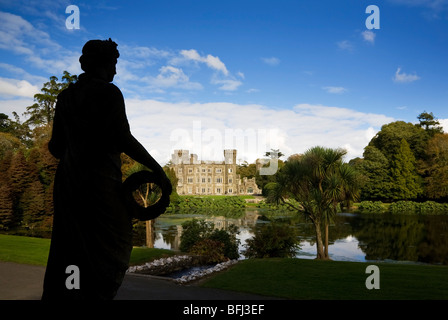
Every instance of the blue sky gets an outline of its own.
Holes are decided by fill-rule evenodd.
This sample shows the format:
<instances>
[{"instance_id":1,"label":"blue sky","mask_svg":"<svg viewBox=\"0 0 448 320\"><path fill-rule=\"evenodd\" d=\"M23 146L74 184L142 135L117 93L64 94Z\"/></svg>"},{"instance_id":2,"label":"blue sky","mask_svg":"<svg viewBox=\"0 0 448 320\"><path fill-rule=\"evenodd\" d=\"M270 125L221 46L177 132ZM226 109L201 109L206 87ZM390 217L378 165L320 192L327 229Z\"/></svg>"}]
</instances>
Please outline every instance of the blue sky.
<instances>
[{"instance_id":1,"label":"blue sky","mask_svg":"<svg viewBox=\"0 0 448 320\"><path fill-rule=\"evenodd\" d=\"M47 1L0 0L0 111L9 114L14 110L20 114L33 102L33 97L52 74L60 78L64 69L76 75L81 72L78 61L83 44L90 39L112 39L117 42L120 55L115 83L124 94L132 132L160 162L165 163L174 149L189 149L203 159L222 160L222 148L238 148L238 160L253 161L272 148L279 149L287 155L302 152L315 145L346 148L349 153L347 159L362 155L363 149L382 125L397 120L416 122L417 115L424 111L432 112L448 128L448 0L318 1L232 1ZM66 19L71 15L64 12L69 4L78 6L80 14L80 29L66 29ZM379 7L380 29L368 30L365 23L370 14L365 12L368 4Z\"/></svg>"}]
</instances>

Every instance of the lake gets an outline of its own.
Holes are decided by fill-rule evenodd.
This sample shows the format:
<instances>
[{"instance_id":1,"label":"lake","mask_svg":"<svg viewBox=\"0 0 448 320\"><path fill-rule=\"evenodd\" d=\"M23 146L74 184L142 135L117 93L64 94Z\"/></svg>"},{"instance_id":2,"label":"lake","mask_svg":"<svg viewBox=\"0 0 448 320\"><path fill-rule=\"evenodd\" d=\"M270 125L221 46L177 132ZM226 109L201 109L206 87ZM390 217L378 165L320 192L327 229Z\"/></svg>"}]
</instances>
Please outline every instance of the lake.
<instances>
[{"instance_id":1,"label":"lake","mask_svg":"<svg viewBox=\"0 0 448 320\"><path fill-rule=\"evenodd\" d=\"M417 263L436 264L448 264L448 215L415 215L367 214L339 213L334 219L334 223L330 225L329 254L331 259L341 261L382 262ZM179 246L182 229L181 224L187 220L195 218L207 220L214 223L216 228L224 228L231 224L237 225L239 229L240 251L244 249L245 241L253 236L255 230L263 224L275 220L292 225L298 228L300 240L300 249L297 254L297 258L305 258L314 259L316 255L314 228L312 224L299 217L292 217L279 214L273 216L266 211L253 209L243 209L238 213L232 213L229 218L223 215L179 214L165 214L155 220L154 227L154 247L177 250Z\"/></svg>"}]
</instances>

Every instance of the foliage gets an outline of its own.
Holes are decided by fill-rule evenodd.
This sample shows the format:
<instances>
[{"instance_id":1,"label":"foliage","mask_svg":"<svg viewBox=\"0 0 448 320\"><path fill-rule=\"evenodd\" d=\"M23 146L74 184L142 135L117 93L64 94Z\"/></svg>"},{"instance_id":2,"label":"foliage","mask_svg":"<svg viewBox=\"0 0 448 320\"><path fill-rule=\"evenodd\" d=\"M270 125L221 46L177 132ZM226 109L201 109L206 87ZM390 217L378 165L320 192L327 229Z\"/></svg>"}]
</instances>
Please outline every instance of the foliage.
<instances>
[{"instance_id":1,"label":"foliage","mask_svg":"<svg viewBox=\"0 0 448 320\"><path fill-rule=\"evenodd\" d=\"M415 169L415 158L410 149L409 145L405 139L402 139L397 150L393 155L391 161L391 180L392 184L391 191L391 197L395 200L416 199L422 192L419 179Z\"/></svg>"},{"instance_id":2,"label":"foliage","mask_svg":"<svg viewBox=\"0 0 448 320\"><path fill-rule=\"evenodd\" d=\"M247 205L243 197L237 196L231 196L209 197L185 196L177 197L177 202L173 203L175 209L181 211L185 211L191 209L205 208L212 209L220 209L239 208L243 208Z\"/></svg>"},{"instance_id":3,"label":"foliage","mask_svg":"<svg viewBox=\"0 0 448 320\"><path fill-rule=\"evenodd\" d=\"M45 83L40 93L34 96L36 103L28 107L25 115L29 118L23 123L18 115L14 112L15 120L11 120L8 116L0 113L0 171L1 175L0 182L1 197L0 208L0 229L7 230L20 228L25 229L34 234L37 229L49 230L51 228L53 208L52 187L58 161L50 154L47 147L51 134L54 109L58 94L71 83L76 81L77 77L65 71L60 83L56 77L51 77L49 82Z\"/></svg>"},{"instance_id":4,"label":"foliage","mask_svg":"<svg viewBox=\"0 0 448 320\"><path fill-rule=\"evenodd\" d=\"M391 186L389 171L389 161L380 150L373 146L367 146L364 150L363 159L357 159L351 162L355 169L359 171L365 181L361 189L361 200L382 200L389 199Z\"/></svg>"},{"instance_id":5,"label":"foliage","mask_svg":"<svg viewBox=\"0 0 448 320\"><path fill-rule=\"evenodd\" d=\"M431 199L448 199L448 134L437 134L429 140L426 151L426 161L420 161L420 173L424 179L425 193L426 196Z\"/></svg>"},{"instance_id":6,"label":"foliage","mask_svg":"<svg viewBox=\"0 0 448 320\"><path fill-rule=\"evenodd\" d=\"M398 202L391 203L388 211L393 214L448 214L448 204L444 203L439 203L432 201L427 201L422 203L410 201L396 201Z\"/></svg>"},{"instance_id":7,"label":"foliage","mask_svg":"<svg viewBox=\"0 0 448 320\"><path fill-rule=\"evenodd\" d=\"M70 83L73 83L77 81L77 75L71 75L65 70L62 77L62 82L58 82L58 78L54 76L50 76L50 81L44 83L41 93L34 94L35 103L27 108L25 115L29 116L27 123L34 126L38 126L48 124L52 122L54 118L55 108L56 103L58 94L63 90L68 87Z\"/></svg>"},{"instance_id":8,"label":"foliage","mask_svg":"<svg viewBox=\"0 0 448 320\"><path fill-rule=\"evenodd\" d=\"M358 206L358 212L363 213L383 213L387 210L386 209L384 205L381 201L362 201Z\"/></svg>"},{"instance_id":9,"label":"foliage","mask_svg":"<svg viewBox=\"0 0 448 320\"><path fill-rule=\"evenodd\" d=\"M298 249L300 248L298 244L299 242L296 229L285 224L275 223L268 223L257 229L253 238L247 240L245 245L246 249L243 253L247 258L271 258L275 257L284 258L289 258L294 257Z\"/></svg>"},{"instance_id":10,"label":"foliage","mask_svg":"<svg viewBox=\"0 0 448 320\"><path fill-rule=\"evenodd\" d=\"M306 216L313 223L316 233L317 259L328 259L328 226L341 204L348 201L356 200L359 194L361 180L358 172L351 165L342 162L342 160L347 151L340 149L334 149L317 146L310 149L300 157L296 157L286 162L283 168L278 172L276 188L271 188L269 197L292 207ZM325 228L325 253L321 228L322 224ZM286 201L293 198L294 202Z\"/></svg>"},{"instance_id":11,"label":"foliage","mask_svg":"<svg viewBox=\"0 0 448 320\"><path fill-rule=\"evenodd\" d=\"M212 251L207 252L208 257L213 260L222 255L226 259L237 259L239 256L238 250L239 240L236 238L237 230L236 226L231 226L226 230L219 230L214 228L214 224L201 219L193 219L183 223L182 226L183 229L179 249L184 252L196 253L201 252L205 253L204 248L207 248ZM213 242L218 242L222 245L209 246Z\"/></svg>"},{"instance_id":12,"label":"foliage","mask_svg":"<svg viewBox=\"0 0 448 320\"><path fill-rule=\"evenodd\" d=\"M224 243L207 238L197 241L190 250L189 253L195 255L199 256L202 258L201 264L214 264L222 262L227 260L224 254Z\"/></svg>"}]
</instances>

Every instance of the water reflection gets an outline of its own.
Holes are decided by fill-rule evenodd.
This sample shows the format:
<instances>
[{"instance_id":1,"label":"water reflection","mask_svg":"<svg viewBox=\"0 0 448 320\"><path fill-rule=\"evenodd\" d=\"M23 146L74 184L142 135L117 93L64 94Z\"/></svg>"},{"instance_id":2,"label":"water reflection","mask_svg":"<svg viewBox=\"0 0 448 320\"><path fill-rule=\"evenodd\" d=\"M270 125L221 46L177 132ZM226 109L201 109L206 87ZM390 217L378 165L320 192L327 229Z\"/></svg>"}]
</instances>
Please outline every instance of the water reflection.
<instances>
[{"instance_id":1,"label":"water reflection","mask_svg":"<svg viewBox=\"0 0 448 320\"><path fill-rule=\"evenodd\" d=\"M434 264L448 264L448 216L378 215L338 214L330 228L329 251L330 256L333 260L346 261L381 261L418 262ZM155 247L178 250L182 229L181 224L185 221L197 217L213 222L217 228L225 228L230 224L238 225L240 233L237 237L241 240L240 253L244 248L245 241L252 238L257 227L274 219L293 225L299 229L301 249L296 256L302 258L314 259L316 254L314 229L312 224L298 217L287 217L279 215L274 217L266 218L266 212L255 210L243 210L239 217L234 215L230 217L205 215L191 215L179 214L165 215L157 219L155 225Z\"/></svg>"}]
</instances>

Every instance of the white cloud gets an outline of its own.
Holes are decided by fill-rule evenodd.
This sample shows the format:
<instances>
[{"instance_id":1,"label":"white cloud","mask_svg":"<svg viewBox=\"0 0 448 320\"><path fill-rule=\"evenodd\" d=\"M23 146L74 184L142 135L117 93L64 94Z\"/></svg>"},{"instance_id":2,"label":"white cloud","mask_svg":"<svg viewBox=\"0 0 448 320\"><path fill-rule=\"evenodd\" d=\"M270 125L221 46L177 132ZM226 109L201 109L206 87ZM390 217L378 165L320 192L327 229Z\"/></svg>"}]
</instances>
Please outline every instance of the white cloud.
<instances>
[{"instance_id":1,"label":"white cloud","mask_svg":"<svg viewBox=\"0 0 448 320\"><path fill-rule=\"evenodd\" d=\"M448 119L438 119L439 122L442 127L444 132L447 133L448 133Z\"/></svg>"},{"instance_id":2,"label":"white cloud","mask_svg":"<svg viewBox=\"0 0 448 320\"><path fill-rule=\"evenodd\" d=\"M25 80L19 80L0 77L0 97L27 97L31 98L40 91L38 87L33 85Z\"/></svg>"},{"instance_id":3,"label":"white cloud","mask_svg":"<svg viewBox=\"0 0 448 320\"><path fill-rule=\"evenodd\" d=\"M358 112L350 109L317 105L300 104L291 109L279 110L256 104L243 105L231 103L187 103L171 103L153 100L126 99L128 117L131 125L131 129L136 138L153 151L156 158L161 164L169 161L174 149L188 149L204 160L223 160L223 148L235 148L239 151L237 158L251 162L263 156L265 152L271 149L279 149L286 155L303 152L312 147L318 145L336 148L345 147L349 153L346 160L362 155L364 148L382 125L393 121L393 119L380 114Z\"/></svg>"},{"instance_id":4,"label":"white cloud","mask_svg":"<svg viewBox=\"0 0 448 320\"><path fill-rule=\"evenodd\" d=\"M365 41L370 43L373 44L374 44L376 35L373 31L367 30L362 32L362 36Z\"/></svg>"},{"instance_id":5,"label":"white cloud","mask_svg":"<svg viewBox=\"0 0 448 320\"><path fill-rule=\"evenodd\" d=\"M275 66L279 64L280 63L280 59L279 59L275 57L272 57L268 58L261 58L261 59L264 63L269 65L271 66Z\"/></svg>"},{"instance_id":6,"label":"white cloud","mask_svg":"<svg viewBox=\"0 0 448 320\"><path fill-rule=\"evenodd\" d=\"M20 98L16 99L10 99L0 100L0 113L4 113L10 117L11 118L13 118L13 112L16 112L21 118L23 121L22 116L25 111L26 111L26 107L30 106L34 103L34 99L30 98Z\"/></svg>"},{"instance_id":7,"label":"white cloud","mask_svg":"<svg viewBox=\"0 0 448 320\"><path fill-rule=\"evenodd\" d=\"M420 77L419 76L415 74L411 74L401 73L401 68L397 68L397 70L393 79L395 82L402 83L407 83L415 81L420 79Z\"/></svg>"},{"instance_id":8,"label":"white cloud","mask_svg":"<svg viewBox=\"0 0 448 320\"><path fill-rule=\"evenodd\" d=\"M225 75L228 75L228 71L224 63L217 57L213 56L209 54L206 56L201 56L196 50L192 49L188 50L181 50L180 54L187 60L189 60L204 63L209 67L215 70L220 71Z\"/></svg>"},{"instance_id":9,"label":"white cloud","mask_svg":"<svg viewBox=\"0 0 448 320\"><path fill-rule=\"evenodd\" d=\"M230 79L212 79L212 84L216 84L221 86L219 88L220 90L229 91L234 91L238 89L238 87L242 85L242 82L238 80Z\"/></svg>"},{"instance_id":10,"label":"white cloud","mask_svg":"<svg viewBox=\"0 0 448 320\"><path fill-rule=\"evenodd\" d=\"M59 44L52 40L49 34L35 27L31 23L19 16L9 13L0 11L0 48L20 56L33 67L38 68L52 74L58 74L62 72L61 70L66 70L72 73L76 73L80 70L78 61L79 55L66 49L62 48Z\"/></svg>"},{"instance_id":11,"label":"white cloud","mask_svg":"<svg viewBox=\"0 0 448 320\"><path fill-rule=\"evenodd\" d=\"M323 89L329 93L334 94L341 94L347 92L347 89L343 87L342 87L329 86L321 88Z\"/></svg>"},{"instance_id":12,"label":"white cloud","mask_svg":"<svg viewBox=\"0 0 448 320\"><path fill-rule=\"evenodd\" d=\"M182 69L176 68L172 66L164 66L159 69L160 73L154 78L151 77L146 79L150 84L156 87L177 87L187 89L202 89L202 87L199 83L191 82L189 81L189 77L184 73Z\"/></svg>"}]
</instances>

